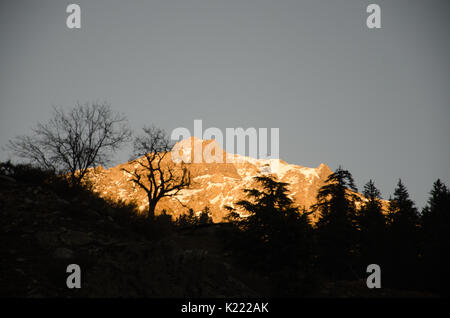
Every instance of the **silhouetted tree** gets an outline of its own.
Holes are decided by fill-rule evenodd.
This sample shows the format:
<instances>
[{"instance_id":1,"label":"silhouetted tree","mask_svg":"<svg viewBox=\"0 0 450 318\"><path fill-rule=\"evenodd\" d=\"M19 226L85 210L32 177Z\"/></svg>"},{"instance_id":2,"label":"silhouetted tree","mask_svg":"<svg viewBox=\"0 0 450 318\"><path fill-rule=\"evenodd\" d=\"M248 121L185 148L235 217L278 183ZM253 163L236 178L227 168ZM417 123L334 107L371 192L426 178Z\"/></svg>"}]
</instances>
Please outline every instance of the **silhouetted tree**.
<instances>
[{"instance_id":1,"label":"silhouetted tree","mask_svg":"<svg viewBox=\"0 0 450 318\"><path fill-rule=\"evenodd\" d=\"M356 194L357 190L350 172L340 167L326 179L326 184L320 188L317 197L317 203L312 207L315 212L320 214L319 219L316 225L319 245L319 259L323 269L333 278L339 279L348 277L351 273L355 274L353 264L355 260L356 236L355 220L356 214L355 202L360 200Z\"/></svg>"},{"instance_id":2,"label":"silhouetted tree","mask_svg":"<svg viewBox=\"0 0 450 318\"><path fill-rule=\"evenodd\" d=\"M288 195L287 183L277 181L272 175L254 177L260 188L244 189L249 199L236 202L236 206L246 216L240 217L236 209L228 207L231 212L231 218L244 235L239 244L245 251L253 256L258 265L273 270L289 267L306 266L311 262L313 244L312 229L306 214L300 212Z\"/></svg>"},{"instance_id":3,"label":"silhouetted tree","mask_svg":"<svg viewBox=\"0 0 450 318\"><path fill-rule=\"evenodd\" d=\"M423 253L425 285L433 290L443 294L449 295L448 288L450 281L449 276L447 272L450 267L450 262L447 254L450 249L450 193L446 186L438 179L433 185L427 205L423 210L422 217L423 232L422 233L423 245L422 249Z\"/></svg>"},{"instance_id":4,"label":"silhouetted tree","mask_svg":"<svg viewBox=\"0 0 450 318\"><path fill-rule=\"evenodd\" d=\"M85 175L88 168L98 165L104 165L110 162L111 152L116 150L129 140L131 134L125 116L113 112L108 104L95 104L78 105L67 112L60 108L54 107L52 117L45 125L40 123L33 129L34 135L30 136L19 136L9 142L8 147L16 155L41 168L63 174L68 173L72 184L79 184Z\"/></svg>"},{"instance_id":5,"label":"silhouetted tree","mask_svg":"<svg viewBox=\"0 0 450 318\"><path fill-rule=\"evenodd\" d=\"M373 181L371 180L365 184L363 193L365 200L361 205L358 215L359 236L360 240L361 269L370 264L377 264L381 266L384 264L384 260L386 240L387 230L386 219L383 213L380 191L376 187Z\"/></svg>"},{"instance_id":6,"label":"silhouetted tree","mask_svg":"<svg viewBox=\"0 0 450 318\"><path fill-rule=\"evenodd\" d=\"M208 224L213 223L212 218L210 214L210 208L207 206L205 206L203 210L201 212L198 218L198 224Z\"/></svg>"},{"instance_id":7,"label":"silhouetted tree","mask_svg":"<svg viewBox=\"0 0 450 318\"><path fill-rule=\"evenodd\" d=\"M213 223L212 219L210 215L210 210L208 206L205 206L198 216L196 214L192 208L189 209L187 214L183 214L178 217L176 222L178 226L183 227L193 226L205 224L209 224Z\"/></svg>"},{"instance_id":8,"label":"silhouetted tree","mask_svg":"<svg viewBox=\"0 0 450 318\"><path fill-rule=\"evenodd\" d=\"M183 163L177 164L172 161L170 154L172 147L170 140L166 133L161 129L152 126L143 128L144 134L135 138L134 143L134 160L130 162L136 167L132 170L122 169L132 176L131 180L146 192L149 202L148 217L154 218L156 206L161 199L165 197L175 197L182 189L187 188L190 184L190 173Z\"/></svg>"},{"instance_id":9,"label":"silhouetted tree","mask_svg":"<svg viewBox=\"0 0 450 318\"><path fill-rule=\"evenodd\" d=\"M409 194L407 189L400 179L394 192L394 196L391 199L389 203L389 218L390 224L394 229L398 229L400 231L414 231L418 223L418 213L416 208L414 202L410 199Z\"/></svg>"},{"instance_id":10,"label":"silhouetted tree","mask_svg":"<svg viewBox=\"0 0 450 318\"><path fill-rule=\"evenodd\" d=\"M176 222L178 226L183 227L191 226L196 224L197 220L194 210L191 208L189 208L188 213L182 214L178 217Z\"/></svg>"},{"instance_id":11,"label":"silhouetted tree","mask_svg":"<svg viewBox=\"0 0 450 318\"><path fill-rule=\"evenodd\" d=\"M418 274L418 236L419 216L414 203L410 198L407 189L404 185L401 180L399 180L392 199L390 199L388 213L389 247L388 245L389 255L389 264L387 268L387 278L396 285L405 288L409 288L418 281L411 278Z\"/></svg>"}]
</instances>

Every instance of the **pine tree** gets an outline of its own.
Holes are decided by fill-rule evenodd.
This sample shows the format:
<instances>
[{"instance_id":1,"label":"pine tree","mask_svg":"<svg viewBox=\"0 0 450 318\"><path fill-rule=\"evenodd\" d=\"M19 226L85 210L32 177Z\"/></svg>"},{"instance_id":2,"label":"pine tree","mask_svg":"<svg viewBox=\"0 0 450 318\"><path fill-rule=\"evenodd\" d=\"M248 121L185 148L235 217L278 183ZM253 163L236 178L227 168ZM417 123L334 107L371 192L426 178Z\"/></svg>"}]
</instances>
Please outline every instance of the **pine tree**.
<instances>
[{"instance_id":1,"label":"pine tree","mask_svg":"<svg viewBox=\"0 0 450 318\"><path fill-rule=\"evenodd\" d=\"M418 273L418 234L419 218L417 210L414 203L410 198L407 189L404 185L401 180L399 180L393 196L389 203L388 219L389 221L389 264L387 270L387 277L394 283L403 288L412 287L417 283L410 279Z\"/></svg>"},{"instance_id":2,"label":"pine tree","mask_svg":"<svg viewBox=\"0 0 450 318\"><path fill-rule=\"evenodd\" d=\"M319 191L317 197L317 202L313 207L313 211L320 213L317 229L320 253L319 257L323 270L333 278L337 279L346 278L350 276L354 278L355 272L353 268L356 244L356 232L355 221L356 211L355 202L360 200L356 194L357 190L353 178L350 172L340 167L326 179L326 183Z\"/></svg>"},{"instance_id":3,"label":"pine tree","mask_svg":"<svg viewBox=\"0 0 450 318\"><path fill-rule=\"evenodd\" d=\"M447 272L450 265L447 254L450 249L450 193L446 186L438 179L433 185L427 205L423 210L422 219L423 232L422 230L423 244L422 250L423 252L424 270L427 280L425 283L426 286L439 293L448 295L449 292L447 291L449 280Z\"/></svg>"},{"instance_id":4,"label":"pine tree","mask_svg":"<svg viewBox=\"0 0 450 318\"><path fill-rule=\"evenodd\" d=\"M236 202L236 206L245 213L247 217L239 217L235 209L229 208L231 217L244 235L241 246L249 256L253 256L256 264L268 269L279 269L287 267L296 267L310 262L311 251L313 247L312 228L305 213L300 213L299 209L293 205L293 201L289 198L288 183L278 182L273 175L254 177L259 185L258 189L244 189L249 199Z\"/></svg>"},{"instance_id":5,"label":"pine tree","mask_svg":"<svg viewBox=\"0 0 450 318\"><path fill-rule=\"evenodd\" d=\"M210 208L207 206L205 206L198 217L198 224L202 225L206 224L210 224L213 223L210 211Z\"/></svg>"},{"instance_id":6,"label":"pine tree","mask_svg":"<svg viewBox=\"0 0 450 318\"><path fill-rule=\"evenodd\" d=\"M177 218L176 222L178 226L183 227L189 227L197 224L197 219L194 210L191 208L190 207L187 214L182 214Z\"/></svg>"},{"instance_id":7,"label":"pine tree","mask_svg":"<svg viewBox=\"0 0 450 318\"><path fill-rule=\"evenodd\" d=\"M381 266L384 262L384 253L386 241L386 220L384 215L381 200L381 193L376 187L373 181L369 179L369 182L365 184L363 194L366 200L361 206L358 217L360 234L360 240L361 268L370 264L377 264Z\"/></svg>"},{"instance_id":8,"label":"pine tree","mask_svg":"<svg viewBox=\"0 0 450 318\"><path fill-rule=\"evenodd\" d=\"M445 208L448 208L448 199L449 191L444 183L443 184L439 178L433 183L433 188L430 193L430 197L428 201L428 205L425 207L424 212L427 216L434 218L435 217L444 220L448 219L448 210Z\"/></svg>"},{"instance_id":9,"label":"pine tree","mask_svg":"<svg viewBox=\"0 0 450 318\"><path fill-rule=\"evenodd\" d=\"M400 179L394 192L394 197L390 200L389 205L389 219L392 227L396 228L400 231L410 231L415 228L418 222L418 213L416 208L414 202L410 199L409 194L407 189Z\"/></svg>"}]
</instances>

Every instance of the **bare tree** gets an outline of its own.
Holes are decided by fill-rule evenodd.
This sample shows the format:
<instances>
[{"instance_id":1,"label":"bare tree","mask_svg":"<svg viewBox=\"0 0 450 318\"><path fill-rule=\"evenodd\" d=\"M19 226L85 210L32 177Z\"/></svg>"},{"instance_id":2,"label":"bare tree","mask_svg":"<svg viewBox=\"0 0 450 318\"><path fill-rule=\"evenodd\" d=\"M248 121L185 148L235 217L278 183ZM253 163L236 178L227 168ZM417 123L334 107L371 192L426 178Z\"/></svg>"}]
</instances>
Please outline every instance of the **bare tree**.
<instances>
[{"instance_id":1,"label":"bare tree","mask_svg":"<svg viewBox=\"0 0 450 318\"><path fill-rule=\"evenodd\" d=\"M126 142L130 140L131 133L124 115L113 112L108 103L77 105L67 112L60 108L54 107L51 119L45 124L40 123L33 130L34 134L30 136L19 136L9 141L8 148L14 152L18 157L28 160L34 165L60 173L68 174L72 184L80 184L89 167L109 163L111 154Z\"/></svg>"},{"instance_id":2,"label":"bare tree","mask_svg":"<svg viewBox=\"0 0 450 318\"><path fill-rule=\"evenodd\" d=\"M132 176L132 181L147 193L149 203L148 214L149 218L154 218L156 206L162 197L174 197L183 189L189 187L191 181L190 177L190 173L183 163L176 164L171 160L170 153L172 146L166 133L161 129L152 126L143 128L144 135L136 137L134 141L134 160L131 162L137 164L135 169L131 171L124 169L123 170Z\"/></svg>"}]
</instances>

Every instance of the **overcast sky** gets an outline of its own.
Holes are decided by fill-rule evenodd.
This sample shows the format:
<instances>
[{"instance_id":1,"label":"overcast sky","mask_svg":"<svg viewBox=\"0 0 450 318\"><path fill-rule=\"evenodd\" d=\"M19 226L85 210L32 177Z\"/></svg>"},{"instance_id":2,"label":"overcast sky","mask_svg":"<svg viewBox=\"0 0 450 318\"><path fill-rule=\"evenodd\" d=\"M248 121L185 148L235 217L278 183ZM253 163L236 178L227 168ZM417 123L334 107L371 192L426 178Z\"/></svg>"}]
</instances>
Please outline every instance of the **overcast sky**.
<instances>
[{"instance_id":1,"label":"overcast sky","mask_svg":"<svg viewBox=\"0 0 450 318\"><path fill-rule=\"evenodd\" d=\"M280 127L280 157L287 162L314 167L324 162L334 169L341 165L352 172L359 188L372 177L386 199L392 194L398 178L402 178L420 208L425 202L433 182L438 178L450 184L450 92L449 1L309 0L247 0L73 1L81 6L81 30L69 30L66 26L66 1L41 1L2 0L0 6L0 145L4 145L14 136L27 133L39 121L47 121L52 104L70 108L78 101L109 101L114 109L125 113L134 129L152 123L170 131L178 126L193 129L193 119L203 119L203 127ZM382 29L371 30L366 27L366 6L377 2L381 7ZM128 160L130 154L125 150L117 155L116 162ZM0 160L8 159L8 154L2 150Z\"/></svg>"}]
</instances>

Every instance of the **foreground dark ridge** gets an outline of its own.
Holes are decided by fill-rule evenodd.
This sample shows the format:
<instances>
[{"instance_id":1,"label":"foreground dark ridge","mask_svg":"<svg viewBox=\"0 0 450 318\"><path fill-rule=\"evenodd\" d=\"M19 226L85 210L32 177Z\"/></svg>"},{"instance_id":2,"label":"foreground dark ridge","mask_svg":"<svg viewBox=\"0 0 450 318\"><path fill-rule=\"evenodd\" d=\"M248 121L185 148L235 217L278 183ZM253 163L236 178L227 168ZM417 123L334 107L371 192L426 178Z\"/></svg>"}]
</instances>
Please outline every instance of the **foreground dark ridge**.
<instances>
[{"instance_id":1,"label":"foreground dark ridge","mask_svg":"<svg viewBox=\"0 0 450 318\"><path fill-rule=\"evenodd\" d=\"M85 190L68 188L64 183L55 185L43 183L28 176L23 181L1 175L0 182L0 222L2 247L0 252L2 260L0 270L0 297L171 297L250 297L271 295L269 284L270 275L262 275L242 266L230 251L225 248L221 239L228 230L229 224L219 224L178 228L166 218L160 216L154 223L133 214L133 207L106 202ZM342 282L323 282L310 296L426 296L426 294L385 289L369 291L362 280ZM73 263L80 265L82 272L82 288L69 290L66 286L66 266Z\"/></svg>"}]
</instances>

